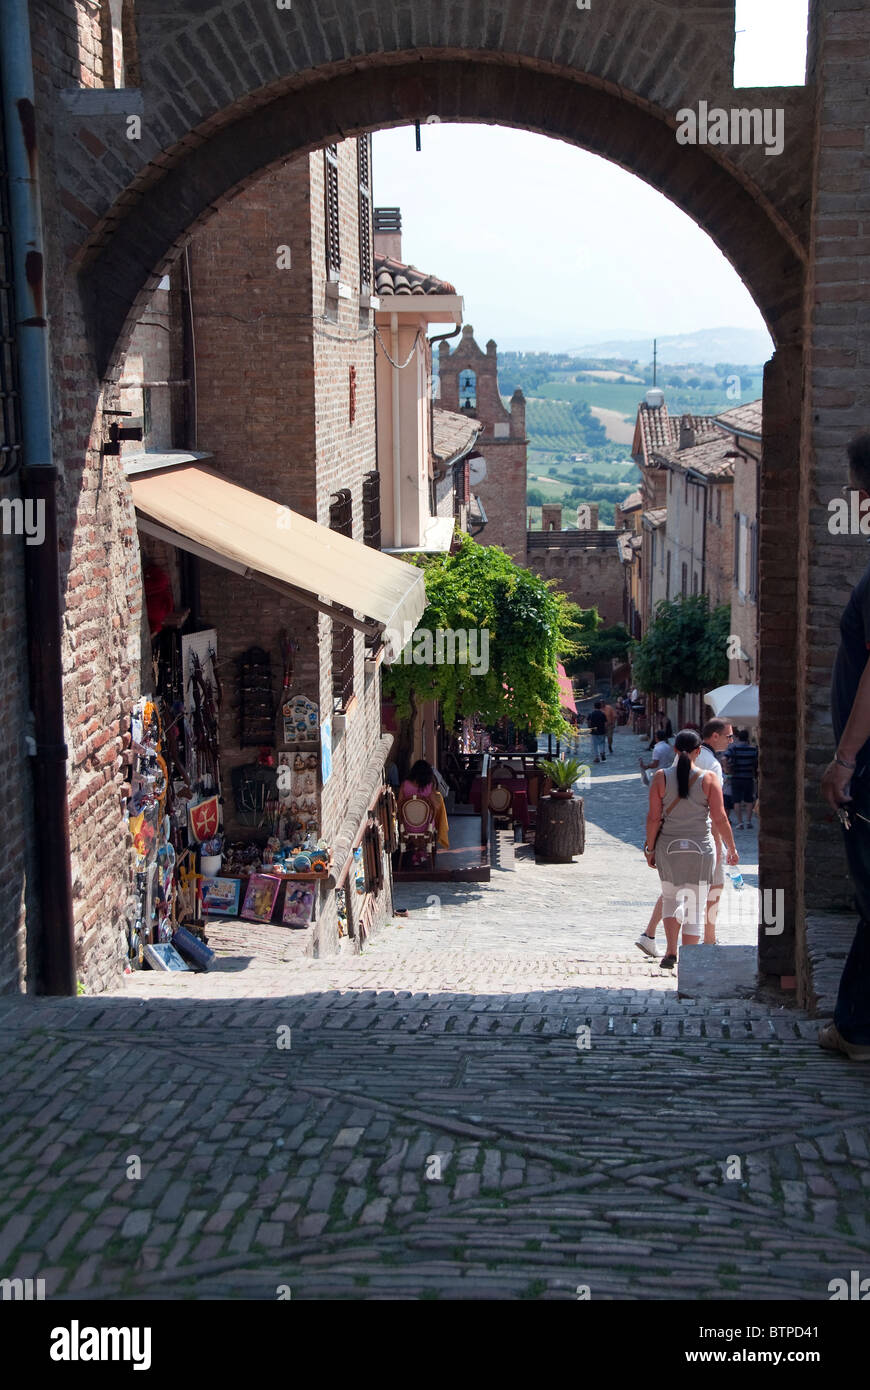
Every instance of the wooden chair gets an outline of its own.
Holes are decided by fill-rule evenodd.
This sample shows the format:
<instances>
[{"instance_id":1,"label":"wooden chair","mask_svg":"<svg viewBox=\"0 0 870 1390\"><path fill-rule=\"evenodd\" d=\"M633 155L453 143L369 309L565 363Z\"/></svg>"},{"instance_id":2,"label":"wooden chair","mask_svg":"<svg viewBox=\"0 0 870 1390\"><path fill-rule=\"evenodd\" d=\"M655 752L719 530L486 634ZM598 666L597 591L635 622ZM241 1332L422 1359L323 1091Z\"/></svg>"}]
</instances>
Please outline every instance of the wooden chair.
<instances>
[{"instance_id":1,"label":"wooden chair","mask_svg":"<svg viewBox=\"0 0 870 1390\"><path fill-rule=\"evenodd\" d=\"M493 816L502 819L506 818L512 822L513 818L512 812L513 798L511 790L500 781L496 780L494 775L489 801L489 809Z\"/></svg>"},{"instance_id":2,"label":"wooden chair","mask_svg":"<svg viewBox=\"0 0 870 1390\"><path fill-rule=\"evenodd\" d=\"M431 855L431 868L435 869L437 846L437 833L435 812L431 803L425 797L414 795L400 801L398 811L400 853L425 851Z\"/></svg>"}]
</instances>

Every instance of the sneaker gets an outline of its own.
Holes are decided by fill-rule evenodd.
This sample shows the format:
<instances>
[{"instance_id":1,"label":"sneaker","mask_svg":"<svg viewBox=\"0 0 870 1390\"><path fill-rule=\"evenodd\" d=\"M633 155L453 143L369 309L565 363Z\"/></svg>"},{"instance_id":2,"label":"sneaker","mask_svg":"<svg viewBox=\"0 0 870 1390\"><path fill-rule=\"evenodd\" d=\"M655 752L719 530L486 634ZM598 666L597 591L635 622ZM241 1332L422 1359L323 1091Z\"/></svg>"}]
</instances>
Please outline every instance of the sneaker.
<instances>
[{"instance_id":1,"label":"sneaker","mask_svg":"<svg viewBox=\"0 0 870 1390\"><path fill-rule=\"evenodd\" d=\"M660 967L663 969L673 969L677 962L677 956L672 954L667 954L660 960Z\"/></svg>"},{"instance_id":2,"label":"sneaker","mask_svg":"<svg viewBox=\"0 0 870 1390\"><path fill-rule=\"evenodd\" d=\"M834 1023L829 1023L821 1028L818 1035L819 1045L826 1050L840 1052L854 1061L870 1061L870 1045L853 1044L844 1039Z\"/></svg>"},{"instance_id":3,"label":"sneaker","mask_svg":"<svg viewBox=\"0 0 870 1390\"><path fill-rule=\"evenodd\" d=\"M648 956L658 958L658 949L654 939L643 933L636 941L637 947Z\"/></svg>"}]
</instances>

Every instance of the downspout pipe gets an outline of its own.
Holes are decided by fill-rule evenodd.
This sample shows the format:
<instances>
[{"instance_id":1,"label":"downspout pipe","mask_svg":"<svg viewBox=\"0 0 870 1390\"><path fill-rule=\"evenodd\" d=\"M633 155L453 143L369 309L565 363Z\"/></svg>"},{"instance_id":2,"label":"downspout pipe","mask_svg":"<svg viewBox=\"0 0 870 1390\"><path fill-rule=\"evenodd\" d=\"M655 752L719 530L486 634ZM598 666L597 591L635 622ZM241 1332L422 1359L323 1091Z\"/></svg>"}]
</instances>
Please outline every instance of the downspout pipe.
<instances>
[{"instance_id":1,"label":"downspout pipe","mask_svg":"<svg viewBox=\"0 0 870 1390\"><path fill-rule=\"evenodd\" d=\"M0 8L0 71L8 162L11 233L23 449L22 490L25 501L31 501L44 522L43 544L24 545L30 699L35 731L29 747L33 774L34 822L40 827L41 871L35 877L40 906L41 958L37 974L37 992L55 995L76 994L75 945L70 858L67 770L68 752L65 740L61 648L62 616L57 525L57 470L52 453L50 367L34 86L27 0L4 0Z\"/></svg>"},{"instance_id":2,"label":"downspout pipe","mask_svg":"<svg viewBox=\"0 0 870 1390\"><path fill-rule=\"evenodd\" d=\"M399 369L397 365L399 357L399 342L398 313L392 312L390 319L392 367L392 442L393 464L393 491L394 547L399 550L402 545L401 484L400 396Z\"/></svg>"}]
</instances>

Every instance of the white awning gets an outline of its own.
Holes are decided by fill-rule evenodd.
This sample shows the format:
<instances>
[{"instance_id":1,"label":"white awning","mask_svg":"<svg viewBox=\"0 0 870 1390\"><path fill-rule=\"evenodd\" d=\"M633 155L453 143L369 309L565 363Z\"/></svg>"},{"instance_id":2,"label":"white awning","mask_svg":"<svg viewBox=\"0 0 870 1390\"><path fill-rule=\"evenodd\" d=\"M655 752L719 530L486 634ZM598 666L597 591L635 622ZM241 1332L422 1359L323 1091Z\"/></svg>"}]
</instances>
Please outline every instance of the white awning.
<instances>
[{"instance_id":1,"label":"white awning","mask_svg":"<svg viewBox=\"0 0 870 1390\"><path fill-rule=\"evenodd\" d=\"M334 604L364 616L365 622L354 621L339 612L332 616L373 634L385 628L400 634L414 631L427 604L422 570L341 535L257 493L228 481L212 469L190 465L132 476L130 484L141 528L173 544L330 614Z\"/></svg>"}]
</instances>

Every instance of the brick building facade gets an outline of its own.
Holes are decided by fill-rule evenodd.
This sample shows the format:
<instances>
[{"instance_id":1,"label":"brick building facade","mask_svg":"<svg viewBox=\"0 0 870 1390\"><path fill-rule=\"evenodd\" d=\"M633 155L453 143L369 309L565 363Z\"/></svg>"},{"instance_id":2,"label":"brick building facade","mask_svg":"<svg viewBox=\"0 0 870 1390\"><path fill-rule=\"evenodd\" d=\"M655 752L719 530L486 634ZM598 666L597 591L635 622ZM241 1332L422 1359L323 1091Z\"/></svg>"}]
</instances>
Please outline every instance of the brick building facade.
<instances>
[{"instance_id":1,"label":"brick building facade","mask_svg":"<svg viewBox=\"0 0 870 1390\"><path fill-rule=\"evenodd\" d=\"M700 102L732 106L733 5L692 0L670 11L649 0L620 0L582 12L569 5L545 13L525 0L443 9L416 1L365 17L347 0L336 0L329 26L312 10L242 5L211 12L194 0L135 2L136 61L108 59L97 0L32 0L30 8L36 95L36 142L46 246L44 291L51 341L59 519L58 569L64 607L62 646L76 931L80 954L102 959L120 927L128 866L122 831L124 719L140 677L140 559L130 496L118 458L102 452L119 369L134 322L192 233L245 185L289 157L345 135L431 116L522 125L585 147L641 174L698 222L728 256L757 302L777 346L765 373L760 506L760 670L764 766L776 768L776 796L769 798L760 836L761 887L785 891L786 932L759 938L762 966L776 975L797 967L803 988L805 909L850 901L838 828L825 820L818 796L818 777L832 750L827 694L840 610L866 559L861 537L831 538L826 503L844 481L844 447L869 418L870 388L865 367L870 277L864 149L870 118L870 8L856 0L811 0L808 86L752 91L753 104L783 109L786 138L782 156L770 160L760 146L681 146L675 141L676 111ZM32 815L27 714L20 690L11 689L3 840L20 846ZM9 577L21 547L9 547L4 558L3 655L22 664L19 582ZM18 958L23 851L17 851L4 892L4 961ZM32 979L45 924L35 903L27 918L28 959L8 988ZM110 69L131 85L113 91L103 86Z\"/></svg>"}]
</instances>

